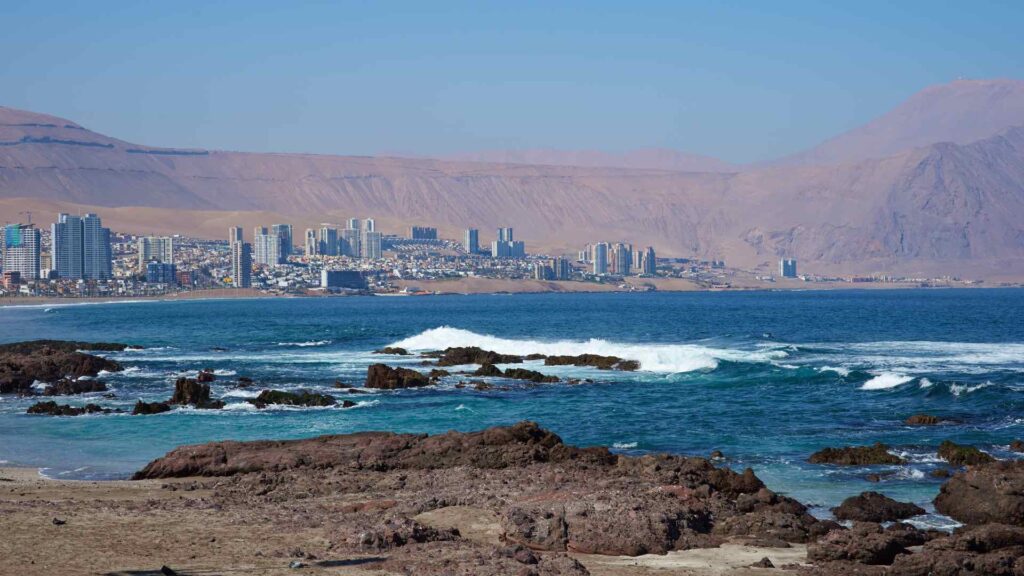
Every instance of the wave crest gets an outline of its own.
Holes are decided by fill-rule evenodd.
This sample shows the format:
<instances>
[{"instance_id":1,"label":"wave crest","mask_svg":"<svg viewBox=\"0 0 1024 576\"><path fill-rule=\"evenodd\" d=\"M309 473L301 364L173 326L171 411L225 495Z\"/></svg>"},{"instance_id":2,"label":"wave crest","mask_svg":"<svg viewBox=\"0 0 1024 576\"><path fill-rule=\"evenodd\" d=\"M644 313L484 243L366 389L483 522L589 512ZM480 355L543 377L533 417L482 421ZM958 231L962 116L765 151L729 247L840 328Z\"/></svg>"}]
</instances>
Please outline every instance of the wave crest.
<instances>
[{"instance_id":1,"label":"wave crest","mask_svg":"<svg viewBox=\"0 0 1024 576\"><path fill-rule=\"evenodd\" d=\"M463 347L474 346L504 354L526 355L536 353L548 355L569 355L594 354L617 357L638 361L642 371L664 373L676 373L716 369L720 361L741 362L767 362L788 356L787 352L781 349L737 350L717 348L693 344L646 344L618 343L602 339L545 341L504 338L446 326L441 326L396 342L390 345L418 351L440 350L450 347Z\"/></svg>"},{"instance_id":2,"label":"wave crest","mask_svg":"<svg viewBox=\"0 0 1024 576\"><path fill-rule=\"evenodd\" d=\"M908 375L890 372L883 372L864 383L861 387L862 390L877 390L893 388L909 382L915 378Z\"/></svg>"}]
</instances>

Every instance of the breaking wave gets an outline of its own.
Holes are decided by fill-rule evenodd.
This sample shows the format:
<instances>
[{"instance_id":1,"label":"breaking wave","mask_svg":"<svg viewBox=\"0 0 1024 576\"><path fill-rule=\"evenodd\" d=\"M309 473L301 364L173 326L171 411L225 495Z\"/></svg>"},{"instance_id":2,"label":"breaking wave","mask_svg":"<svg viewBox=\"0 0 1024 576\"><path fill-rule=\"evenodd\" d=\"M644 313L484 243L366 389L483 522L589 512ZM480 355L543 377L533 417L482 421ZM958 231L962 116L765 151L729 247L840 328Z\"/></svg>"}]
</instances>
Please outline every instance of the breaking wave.
<instances>
[{"instance_id":1,"label":"breaking wave","mask_svg":"<svg viewBox=\"0 0 1024 576\"><path fill-rule=\"evenodd\" d=\"M329 340L319 340L317 341L291 342L281 342L277 343L278 346L293 347L315 347L324 346L329 344L332 342Z\"/></svg>"},{"instance_id":2,"label":"breaking wave","mask_svg":"<svg viewBox=\"0 0 1024 576\"><path fill-rule=\"evenodd\" d=\"M594 354L618 357L638 361L642 371L665 373L676 373L716 369L720 361L764 363L787 357L788 353L781 349L742 350L717 348L694 344L637 344L612 342L604 339L543 341L524 339L512 339L477 333L464 329L442 326L396 342L390 345L418 351L438 350L450 347L463 347L474 346L504 354L526 355L536 353L550 355L569 355Z\"/></svg>"},{"instance_id":3,"label":"breaking wave","mask_svg":"<svg viewBox=\"0 0 1024 576\"><path fill-rule=\"evenodd\" d=\"M877 390L893 388L908 383L915 377L898 373L884 372L870 379L861 386L861 390Z\"/></svg>"}]
</instances>

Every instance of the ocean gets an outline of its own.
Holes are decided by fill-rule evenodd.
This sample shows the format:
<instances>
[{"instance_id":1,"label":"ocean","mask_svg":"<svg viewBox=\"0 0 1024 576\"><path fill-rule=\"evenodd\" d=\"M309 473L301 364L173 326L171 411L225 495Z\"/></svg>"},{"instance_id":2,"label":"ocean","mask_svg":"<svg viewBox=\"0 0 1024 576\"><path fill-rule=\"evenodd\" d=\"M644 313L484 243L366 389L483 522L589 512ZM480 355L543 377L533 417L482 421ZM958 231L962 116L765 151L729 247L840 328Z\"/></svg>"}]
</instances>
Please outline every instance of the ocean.
<instances>
[{"instance_id":1,"label":"ocean","mask_svg":"<svg viewBox=\"0 0 1024 576\"><path fill-rule=\"evenodd\" d=\"M167 400L176 378L210 367L218 375L212 394L228 402L223 411L180 409L156 416L102 415L57 418L25 415L33 400L0 395L0 462L41 468L47 476L71 479L121 479L178 445L228 439L296 438L368 430L437 433L534 420L577 445L606 445L625 454L668 452L703 456L720 449L733 469L752 467L770 488L801 500L822 516L844 498L870 489L927 507L942 483L928 472L942 466L935 449L944 438L974 445L1000 458L1022 457L1007 450L1010 441L1024 437L1024 291L1011 289L951 289L619 294L542 294L406 297L360 297L149 302L0 308L0 343L42 338L135 343L146 349L109 355L128 369L102 376L118 398L106 399L97 394L57 399L72 404L96 403L130 410L136 400ZM333 387L336 381L361 387L369 364L380 362L420 369L421 358L375 355L371 351L389 345L422 351L472 345L503 353L604 354L639 360L640 371L622 372L527 363L523 366L562 377L591 378L593 383L528 385L506 380L488 392L455 386L469 377L455 375L430 388L349 396ZM811 465L805 459L821 447L865 444L881 440L909 461L907 465L854 468ZM282 408L257 410L244 401L264 388L312 390L359 402L355 408ZM904 418L922 412L955 419L960 423L926 427L905 426ZM933 514L916 520L923 525L950 526L951 520ZM255 379L257 386L241 390L231 384L241 375ZM881 483L866 481L869 473L882 474Z\"/></svg>"}]
</instances>

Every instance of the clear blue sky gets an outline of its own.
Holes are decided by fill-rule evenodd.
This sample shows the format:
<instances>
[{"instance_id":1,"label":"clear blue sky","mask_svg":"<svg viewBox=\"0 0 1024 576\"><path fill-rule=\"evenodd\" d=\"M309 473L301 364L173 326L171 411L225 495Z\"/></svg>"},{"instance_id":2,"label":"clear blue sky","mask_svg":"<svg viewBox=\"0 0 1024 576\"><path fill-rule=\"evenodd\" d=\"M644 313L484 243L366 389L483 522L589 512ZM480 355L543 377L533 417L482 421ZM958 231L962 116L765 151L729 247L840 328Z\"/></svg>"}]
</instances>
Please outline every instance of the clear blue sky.
<instances>
[{"instance_id":1,"label":"clear blue sky","mask_svg":"<svg viewBox=\"0 0 1024 576\"><path fill-rule=\"evenodd\" d=\"M394 151L427 155L495 148L584 148L617 151L650 146L677 148L741 162L767 159L804 148L884 112L923 87L958 78L1024 77L1024 2L808 2L386 2L277 2L232 2L4 2L0 8L0 104L68 117L102 133L143 144L240 150L364 154Z\"/></svg>"}]
</instances>

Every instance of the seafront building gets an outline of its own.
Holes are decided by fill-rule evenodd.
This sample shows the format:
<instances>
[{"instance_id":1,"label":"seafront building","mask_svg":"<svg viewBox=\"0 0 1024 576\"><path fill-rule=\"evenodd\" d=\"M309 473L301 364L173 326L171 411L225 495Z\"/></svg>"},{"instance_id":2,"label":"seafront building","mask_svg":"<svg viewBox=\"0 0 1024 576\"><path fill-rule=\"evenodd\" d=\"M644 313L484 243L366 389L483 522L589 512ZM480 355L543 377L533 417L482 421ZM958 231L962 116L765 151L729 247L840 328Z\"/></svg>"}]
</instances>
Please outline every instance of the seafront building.
<instances>
[{"instance_id":1,"label":"seafront building","mask_svg":"<svg viewBox=\"0 0 1024 576\"><path fill-rule=\"evenodd\" d=\"M325 256L337 256L342 254L341 246L337 229L332 227L322 227L319 231L318 240L319 254Z\"/></svg>"},{"instance_id":2,"label":"seafront building","mask_svg":"<svg viewBox=\"0 0 1024 576\"><path fill-rule=\"evenodd\" d=\"M649 246L642 252L638 251L638 268L643 275L650 276L655 276L657 273L657 260L654 248Z\"/></svg>"},{"instance_id":3,"label":"seafront building","mask_svg":"<svg viewBox=\"0 0 1024 576\"><path fill-rule=\"evenodd\" d=\"M151 261L147 263L145 268L146 282L150 284L162 284L175 285L178 283L177 272L175 264L157 261Z\"/></svg>"},{"instance_id":4,"label":"seafront building","mask_svg":"<svg viewBox=\"0 0 1024 576\"><path fill-rule=\"evenodd\" d=\"M797 263L796 259L784 259L786 258L780 260L780 275L784 278L797 278Z\"/></svg>"},{"instance_id":5,"label":"seafront building","mask_svg":"<svg viewBox=\"0 0 1024 576\"><path fill-rule=\"evenodd\" d=\"M319 242L316 230L314 229L306 229L304 239L304 253L306 257L316 256L321 254Z\"/></svg>"},{"instance_id":6,"label":"seafront building","mask_svg":"<svg viewBox=\"0 0 1024 576\"><path fill-rule=\"evenodd\" d=\"M592 270L595 275L608 274L608 243L601 242L591 246L590 253L593 265Z\"/></svg>"},{"instance_id":7,"label":"seafront building","mask_svg":"<svg viewBox=\"0 0 1024 576\"><path fill-rule=\"evenodd\" d=\"M437 228L432 227L412 226L410 229L410 240L438 240Z\"/></svg>"},{"instance_id":8,"label":"seafront building","mask_svg":"<svg viewBox=\"0 0 1024 576\"><path fill-rule=\"evenodd\" d=\"M58 217L58 221L51 226L51 239L54 265L56 273L60 278L73 279L104 280L112 278L112 256L110 230L102 226L101 219L95 214L89 213L81 217L62 213Z\"/></svg>"},{"instance_id":9,"label":"seafront building","mask_svg":"<svg viewBox=\"0 0 1024 576\"><path fill-rule=\"evenodd\" d=\"M3 269L5 273L10 272L17 273L20 280L35 280L40 278L41 248L41 232L31 224L10 224L3 227Z\"/></svg>"},{"instance_id":10,"label":"seafront building","mask_svg":"<svg viewBox=\"0 0 1024 576\"><path fill-rule=\"evenodd\" d=\"M631 244L625 244L620 242L612 245L610 249L609 260L609 272L614 275L622 276L626 276L630 274L633 257L633 252Z\"/></svg>"},{"instance_id":11,"label":"seafront building","mask_svg":"<svg viewBox=\"0 0 1024 576\"><path fill-rule=\"evenodd\" d=\"M253 244L255 253L254 258L256 264L268 266L276 266L283 263L284 259L282 255L283 249L283 243L281 237L275 233L269 233L267 227L256 227L255 231Z\"/></svg>"},{"instance_id":12,"label":"seafront building","mask_svg":"<svg viewBox=\"0 0 1024 576\"><path fill-rule=\"evenodd\" d=\"M251 245L242 241L236 241L231 243L231 258L232 266L231 273L232 285L237 288L247 288L251 287L252 262Z\"/></svg>"},{"instance_id":13,"label":"seafront building","mask_svg":"<svg viewBox=\"0 0 1024 576\"><path fill-rule=\"evenodd\" d=\"M463 246L464 249L468 254L473 255L479 253L480 249L479 240L479 229L471 228L465 231Z\"/></svg>"},{"instance_id":14,"label":"seafront building","mask_svg":"<svg viewBox=\"0 0 1024 576\"><path fill-rule=\"evenodd\" d=\"M138 262L139 271L146 272L148 262L156 262L170 264L174 264L173 247L173 239L170 237L163 237L149 236L137 238Z\"/></svg>"},{"instance_id":15,"label":"seafront building","mask_svg":"<svg viewBox=\"0 0 1024 576\"><path fill-rule=\"evenodd\" d=\"M491 257L501 259L520 259L525 258L525 244L521 241L515 241L513 228L509 227L505 228L499 228L497 232L497 240L493 241L491 245Z\"/></svg>"}]
</instances>

